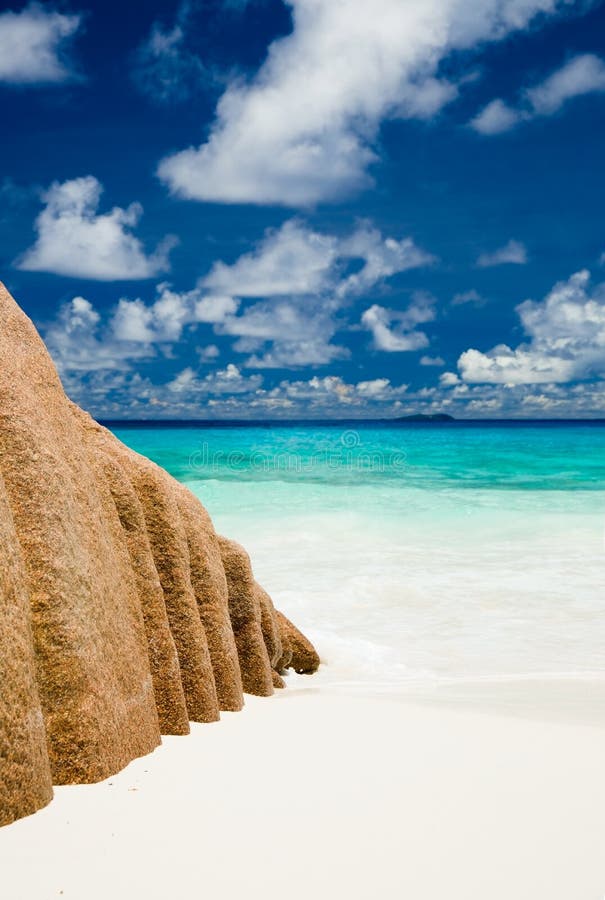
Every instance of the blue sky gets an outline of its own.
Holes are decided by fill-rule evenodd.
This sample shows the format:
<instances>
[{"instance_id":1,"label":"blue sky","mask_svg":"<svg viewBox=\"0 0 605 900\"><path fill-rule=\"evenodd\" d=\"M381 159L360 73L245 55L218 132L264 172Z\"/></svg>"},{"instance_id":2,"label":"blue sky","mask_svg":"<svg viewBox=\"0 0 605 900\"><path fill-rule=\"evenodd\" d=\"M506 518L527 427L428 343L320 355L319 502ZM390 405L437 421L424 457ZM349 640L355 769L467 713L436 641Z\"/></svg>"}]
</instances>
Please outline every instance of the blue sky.
<instances>
[{"instance_id":1,"label":"blue sky","mask_svg":"<svg viewBox=\"0 0 605 900\"><path fill-rule=\"evenodd\" d=\"M71 397L101 418L190 418L366 417L445 412L464 418L605 416L605 45L605 3L567 0L325 0L102 3L69 2L0 5L0 100L4 133L0 148L0 276L44 335Z\"/></svg>"}]
</instances>

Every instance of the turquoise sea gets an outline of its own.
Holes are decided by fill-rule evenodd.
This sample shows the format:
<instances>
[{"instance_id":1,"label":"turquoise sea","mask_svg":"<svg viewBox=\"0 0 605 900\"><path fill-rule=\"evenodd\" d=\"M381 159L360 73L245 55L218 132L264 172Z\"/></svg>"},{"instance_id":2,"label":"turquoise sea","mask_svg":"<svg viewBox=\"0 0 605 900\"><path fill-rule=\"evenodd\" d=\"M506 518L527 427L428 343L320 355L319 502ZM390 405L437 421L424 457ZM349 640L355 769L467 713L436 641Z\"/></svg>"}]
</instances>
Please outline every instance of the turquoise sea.
<instances>
[{"instance_id":1,"label":"turquoise sea","mask_svg":"<svg viewBox=\"0 0 605 900\"><path fill-rule=\"evenodd\" d=\"M155 460L192 489L209 510L219 530L247 546L258 578L276 600L315 640L326 663L319 678L337 688L365 687L384 690L524 679L588 679L605 675L605 423L454 423L436 424L339 422L335 423L241 424L113 423L111 427L126 444Z\"/></svg>"}]
</instances>

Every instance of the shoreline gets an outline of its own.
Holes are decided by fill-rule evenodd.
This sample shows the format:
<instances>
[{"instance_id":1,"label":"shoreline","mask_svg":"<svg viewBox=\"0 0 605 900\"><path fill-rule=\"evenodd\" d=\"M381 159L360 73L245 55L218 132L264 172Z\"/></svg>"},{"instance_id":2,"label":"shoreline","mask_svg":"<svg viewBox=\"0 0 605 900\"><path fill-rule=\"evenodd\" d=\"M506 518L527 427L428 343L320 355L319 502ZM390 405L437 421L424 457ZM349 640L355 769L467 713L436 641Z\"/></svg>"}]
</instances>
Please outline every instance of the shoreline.
<instances>
[{"instance_id":1,"label":"shoreline","mask_svg":"<svg viewBox=\"0 0 605 900\"><path fill-rule=\"evenodd\" d=\"M321 670L314 676L319 690L333 696L358 697L365 699L386 699L406 705L431 707L437 709L492 715L500 717L566 725L580 725L597 728L605 728L605 676L598 673L576 673L572 676L557 672L551 676L540 674L513 676L451 679L423 685L412 681L407 685L384 682L373 687L368 683L354 685L347 683L321 682ZM294 690L305 690L304 686L295 685ZM289 685L296 676L290 675L287 680Z\"/></svg>"},{"instance_id":2,"label":"shoreline","mask_svg":"<svg viewBox=\"0 0 605 900\"><path fill-rule=\"evenodd\" d=\"M165 737L161 747L100 784L58 787L51 806L0 831L0 859L4 893L13 900L123 900L183 900L199 892L218 900L286 895L292 900L315 896L366 900L371 896L466 900L567 900L602 896L605 883L602 849L605 838L605 781L602 777L605 728L593 725L538 720L377 695L371 697L334 692L309 682L307 688L296 683L270 700L247 696L243 713L223 715L220 724L193 725L189 737Z\"/></svg>"}]
</instances>

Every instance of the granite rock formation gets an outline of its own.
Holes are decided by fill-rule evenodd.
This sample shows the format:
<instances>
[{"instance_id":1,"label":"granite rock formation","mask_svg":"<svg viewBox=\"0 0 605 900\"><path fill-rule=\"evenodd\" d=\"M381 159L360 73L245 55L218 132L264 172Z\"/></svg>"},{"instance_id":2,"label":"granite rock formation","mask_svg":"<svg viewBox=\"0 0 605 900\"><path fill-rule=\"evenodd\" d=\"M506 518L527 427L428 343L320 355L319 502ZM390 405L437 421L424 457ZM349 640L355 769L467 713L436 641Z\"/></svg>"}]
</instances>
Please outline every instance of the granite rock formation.
<instances>
[{"instance_id":1,"label":"granite rock formation","mask_svg":"<svg viewBox=\"0 0 605 900\"><path fill-rule=\"evenodd\" d=\"M127 448L67 399L53 363L33 325L0 283L0 761L0 826L43 807L52 798L52 784L94 782L110 776L136 757L151 752L164 734L187 734L190 721L217 721L221 710L240 710L244 692L267 696L284 684L281 675L288 666L300 672L314 672L320 661L312 646L274 606L268 595L255 581L248 556L241 546L218 535L200 501L162 469Z\"/></svg>"}]
</instances>

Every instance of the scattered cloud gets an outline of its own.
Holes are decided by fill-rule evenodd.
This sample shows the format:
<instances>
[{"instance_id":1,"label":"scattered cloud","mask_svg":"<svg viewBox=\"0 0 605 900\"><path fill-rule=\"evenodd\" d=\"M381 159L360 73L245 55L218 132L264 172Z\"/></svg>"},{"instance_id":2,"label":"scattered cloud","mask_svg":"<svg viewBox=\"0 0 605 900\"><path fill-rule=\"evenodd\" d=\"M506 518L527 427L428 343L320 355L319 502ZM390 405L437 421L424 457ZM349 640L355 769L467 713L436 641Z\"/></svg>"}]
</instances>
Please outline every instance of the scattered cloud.
<instances>
[{"instance_id":1,"label":"scattered cloud","mask_svg":"<svg viewBox=\"0 0 605 900\"><path fill-rule=\"evenodd\" d=\"M567 101L591 93L605 92L605 62L599 57L593 54L583 54L574 57L540 83L524 91L518 107L511 107L499 98L492 101L471 121L470 126L483 135L494 135L509 131L521 123L539 117L552 115L559 111Z\"/></svg>"},{"instance_id":2,"label":"scattered cloud","mask_svg":"<svg viewBox=\"0 0 605 900\"><path fill-rule=\"evenodd\" d=\"M294 297L260 301L246 308L240 315L229 318L216 328L216 332L238 338L232 348L235 352L250 354L245 365L256 368L294 368L314 365L323 366L334 360L348 358L349 352L346 348L333 344L332 340L338 327L335 315L339 309L334 303L324 302L319 298Z\"/></svg>"},{"instance_id":3,"label":"scattered cloud","mask_svg":"<svg viewBox=\"0 0 605 900\"><path fill-rule=\"evenodd\" d=\"M445 362L443 358L439 356L434 357L425 355L420 358L420 365L427 367L441 367L445 365Z\"/></svg>"},{"instance_id":4,"label":"scattered cloud","mask_svg":"<svg viewBox=\"0 0 605 900\"><path fill-rule=\"evenodd\" d=\"M458 85L439 75L440 63L455 51L466 51L527 27L537 14L554 14L571 4L573 0L477 0L427 0L421 3L403 3L399 0L377 0L371 5L363 0L336 3L331 0L291 0L293 33L272 43L265 62L252 80L233 80L218 102L215 121L205 145L190 147L163 159L157 172L173 193L189 199L231 203L242 202L302 207L336 199L372 184L369 169L378 160L375 144L381 121L392 118L430 119L457 95Z\"/></svg>"},{"instance_id":5,"label":"scattered cloud","mask_svg":"<svg viewBox=\"0 0 605 900\"><path fill-rule=\"evenodd\" d=\"M136 373L95 371L84 377L65 376L66 389L72 398L101 418L127 415L133 418L231 418L246 419L263 417L298 418L303 416L344 418L392 415L399 413L408 389L407 385L394 385L385 378L350 383L338 376L312 377L307 380L282 380L272 387L266 387L262 375L245 375L236 365L230 365L204 376L188 366L166 383L156 384Z\"/></svg>"},{"instance_id":6,"label":"scattered cloud","mask_svg":"<svg viewBox=\"0 0 605 900\"><path fill-rule=\"evenodd\" d=\"M95 371L107 369L130 370L135 362L156 357L159 349L165 357L170 355L172 345L181 340L186 327L202 324L215 324L235 312L238 305L230 298L218 298L202 295L197 289L179 294L164 283L157 286L155 301L148 305L140 299L120 298L115 306L103 316L87 299L78 296L61 306L55 319L43 327L45 340L62 375L71 371ZM198 349L200 360L208 362L217 358L220 350L211 343Z\"/></svg>"},{"instance_id":7,"label":"scattered cloud","mask_svg":"<svg viewBox=\"0 0 605 900\"><path fill-rule=\"evenodd\" d=\"M393 386L389 379L383 378L355 383L349 383L340 377L331 375L320 378L316 376L306 381L282 381L275 392L269 392L270 399L282 395L294 403L298 403L304 409L306 405L313 413L324 408L332 409L340 407L344 408L367 407L368 404L390 402L404 395L408 389L407 385Z\"/></svg>"},{"instance_id":8,"label":"scattered cloud","mask_svg":"<svg viewBox=\"0 0 605 900\"><path fill-rule=\"evenodd\" d=\"M591 54L583 54L573 58L553 73L540 84L526 91L527 98L535 115L547 116L555 113L569 100L589 93L605 91L605 62L598 56Z\"/></svg>"},{"instance_id":9,"label":"scattered cloud","mask_svg":"<svg viewBox=\"0 0 605 900\"><path fill-rule=\"evenodd\" d=\"M418 330L417 326L431 321L435 319L434 299L428 295L420 293L416 295L411 304L403 311L397 311L374 304L363 313L361 320L363 327L371 332L375 349L388 352L404 352L422 349L429 345L429 340L425 332Z\"/></svg>"},{"instance_id":10,"label":"scattered cloud","mask_svg":"<svg viewBox=\"0 0 605 900\"><path fill-rule=\"evenodd\" d=\"M125 370L95 370L91 372L68 372L63 375L66 388L71 397L100 418L235 418L239 419L278 418L359 418L399 416L419 412L428 413L447 412L459 418L554 417L602 416L605 411L605 381L562 386L558 384L465 384L453 373L444 373L438 385L412 390L407 384L393 384L387 377L351 383L337 375L315 376L305 380L282 380L270 387L260 375L246 376L237 366L231 365L215 372L212 378L187 367L166 382L156 383L136 372Z\"/></svg>"},{"instance_id":11,"label":"scattered cloud","mask_svg":"<svg viewBox=\"0 0 605 900\"><path fill-rule=\"evenodd\" d=\"M449 387L460 384L460 380L459 376L455 373L451 372L445 372L441 374L439 381L442 387Z\"/></svg>"},{"instance_id":12,"label":"scattered cloud","mask_svg":"<svg viewBox=\"0 0 605 900\"><path fill-rule=\"evenodd\" d=\"M202 362L208 363L216 359L220 356L220 351L218 347L214 344L209 344L205 346L197 348L197 352L199 357Z\"/></svg>"},{"instance_id":13,"label":"scattered cloud","mask_svg":"<svg viewBox=\"0 0 605 900\"><path fill-rule=\"evenodd\" d=\"M484 305L486 302L485 298L475 289L471 289L466 291L457 293L454 295L451 302L453 306L457 306L471 304L471 305L480 306Z\"/></svg>"},{"instance_id":14,"label":"scattered cloud","mask_svg":"<svg viewBox=\"0 0 605 900\"><path fill-rule=\"evenodd\" d=\"M253 251L242 255L232 266L221 262L214 263L210 273L200 281L205 288L243 297L270 297L290 295L309 295L332 291L342 298L352 295L359 295L372 288L378 283L398 273L432 264L435 258L417 246L412 238L396 239L385 237L367 221L360 222L352 235L342 238L313 231L297 218L285 222L279 229L268 231ZM342 269L351 259L363 263L358 271L343 277Z\"/></svg>"},{"instance_id":15,"label":"scattered cloud","mask_svg":"<svg viewBox=\"0 0 605 900\"><path fill-rule=\"evenodd\" d=\"M493 267L505 264L513 264L522 265L526 264L528 260L526 248L524 244L518 241L511 239L503 246L492 252L481 253L476 262L476 265L481 268Z\"/></svg>"},{"instance_id":16,"label":"scattered cloud","mask_svg":"<svg viewBox=\"0 0 605 900\"><path fill-rule=\"evenodd\" d=\"M376 284L404 271L429 266L436 262L436 258L417 246L412 238L408 237L398 241L393 238L383 238L379 230L366 221L361 223L351 237L341 242L340 255L343 259L363 260L364 264L361 268L344 279L337 287L337 294L342 297L350 295L359 296L373 288Z\"/></svg>"},{"instance_id":17,"label":"scattered cloud","mask_svg":"<svg viewBox=\"0 0 605 900\"><path fill-rule=\"evenodd\" d=\"M424 389L408 396L410 401L415 401L423 411L447 412L461 418L557 418L602 417L605 412L605 381L562 386L558 384L540 384L538 388L531 384L507 384L503 383L473 384L462 383L453 373L445 373L441 384L437 387ZM448 380L445 375L452 376Z\"/></svg>"},{"instance_id":18,"label":"scattered cloud","mask_svg":"<svg viewBox=\"0 0 605 900\"><path fill-rule=\"evenodd\" d=\"M487 135L493 135L502 133L513 129L519 122L523 120L524 116L520 111L514 109L508 105L501 99L496 98L489 103L470 122L471 127L480 134Z\"/></svg>"},{"instance_id":19,"label":"scattered cloud","mask_svg":"<svg viewBox=\"0 0 605 900\"><path fill-rule=\"evenodd\" d=\"M102 325L100 314L87 299L79 296L62 305L56 318L43 329L45 341L61 375L106 370L121 370L130 369L132 361L153 355L153 350L137 342L112 340L108 329Z\"/></svg>"},{"instance_id":20,"label":"scattered cloud","mask_svg":"<svg viewBox=\"0 0 605 900\"><path fill-rule=\"evenodd\" d=\"M558 283L542 302L527 300L516 308L528 341L513 349L502 343L486 353L473 349L466 350L458 359L458 369L463 382L518 385L523 384L562 384L593 376L603 377L605 373L605 282L590 290L590 273L583 269L564 282Z\"/></svg>"},{"instance_id":21,"label":"scattered cloud","mask_svg":"<svg viewBox=\"0 0 605 900\"><path fill-rule=\"evenodd\" d=\"M224 292L242 297L271 297L295 294L304 295L322 292L334 283L339 241L336 237L315 232L296 219L284 223L279 229L267 231L264 237L253 251L243 254L235 263L228 265L221 261L215 263L209 273L202 281L203 286L211 290Z\"/></svg>"},{"instance_id":22,"label":"scattered cloud","mask_svg":"<svg viewBox=\"0 0 605 900\"><path fill-rule=\"evenodd\" d=\"M169 284L163 283L157 286L157 298L148 306L139 298L132 300L125 298L120 299L110 319L110 327L114 338L120 341L131 341L141 343L173 343L180 340L185 326L203 323L216 325L223 322L237 311L238 301L226 296L205 295L197 289L180 293L173 291Z\"/></svg>"},{"instance_id":23,"label":"scattered cloud","mask_svg":"<svg viewBox=\"0 0 605 900\"><path fill-rule=\"evenodd\" d=\"M485 354L470 348L460 356L458 363L463 381L474 383L497 383L514 384L557 383L570 381L573 374L573 362L559 357L552 357L549 352L544 353L520 348L513 350L506 345L499 345Z\"/></svg>"},{"instance_id":24,"label":"scattered cloud","mask_svg":"<svg viewBox=\"0 0 605 900\"><path fill-rule=\"evenodd\" d=\"M186 31L191 8L190 3L184 3L179 7L174 25L170 28L165 28L159 21L153 24L149 35L136 51L132 71L133 80L139 91L158 104L164 104L187 101L209 77L201 58L187 47Z\"/></svg>"},{"instance_id":25,"label":"scattered cloud","mask_svg":"<svg viewBox=\"0 0 605 900\"><path fill-rule=\"evenodd\" d=\"M194 316L193 321L202 323L219 324L225 321L230 317L236 314L239 307L239 301L230 296L224 295L206 294L195 301Z\"/></svg>"},{"instance_id":26,"label":"scattered cloud","mask_svg":"<svg viewBox=\"0 0 605 900\"><path fill-rule=\"evenodd\" d=\"M147 279L169 269L168 255L177 239L168 235L150 256L146 254L142 242L131 232L140 219L143 210L139 203L133 203L126 209L115 207L108 213L97 214L103 186L92 175L59 183L55 181L42 196L45 207L36 219L37 241L16 262L17 268L27 271L38 271L102 281Z\"/></svg>"},{"instance_id":27,"label":"scattered cloud","mask_svg":"<svg viewBox=\"0 0 605 900\"><path fill-rule=\"evenodd\" d=\"M269 369L321 366L350 357L350 350L333 342L336 332L347 324L343 314L349 302L371 290L382 289L385 280L397 273L432 262L433 258L408 239L385 238L367 222L361 222L349 236L340 237L316 232L298 220L290 220L280 228L267 231L255 248L228 265L218 260L192 290L176 292L169 283L158 283L153 301L123 297L103 317L82 297L63 307L56 322L46 331L63 371L72 364L78 369L87 356L91 359L90 370L118 365L128 369L131 360L172 355L174 345L183 339L200 341L199 360L207 363L219 355L218 347L207 338L230 338L230 350L243 357L240 368ZM426 336L414 327L433 318L432 299L418 293L407 311L389 313L394 323L390 340L393 346L405 340L408 345L426 346ZM104 255L99 256L102 239L93 244L94 232L85 238L98 257L86 260L88 277L94 264L97 279L101 277L98 266L103 265L104 278L109 278ZM80 184L66 183L77 204L76 225L70 230L71 255L75 255L75 234L80 226ZM94 222L107 217L111 233L115 228L114 216L122 217L124 210L114 211L106 217L95 216L99 187L97 182L91 213ZM125 276L126 266L115 249L110 253L112 277ZM117 241L131 237L142 254L138 240L118 229ZM21 261L22 268L35 268L27 257ZM60 242L55 243L67 254L67 238ZM43 245L44 259L48 263L48 249ZM107 246L106 228L100 233ZM47 238L45 227L41 228L41 237ZM57 332L66 331L63 341ZM60 210L67 205L63 197Z\"/></svg>"},{"instance_id":28,"label":"scattered cloud","mask_svg":"<svg viewBox=\"0 0 605 900\"><path fill-rule=\"evenodd\" d=\"M286 221L279 229L268 230L255 249L241 256L232 265L216 262L207 276L200 280L200 288L244 299L258 299L255 303L241 308L238 313L217 324L216 333L239 338L232 347L237 352L251 354L244 365L260 368L289 368L308 365L323 365L349 356L348 350L331 342L339 326L339 313L353 299L373 290L395 274L431 264L435 258L419 248L411 238L402 239L386 238L368 222L360 222L350 236L342 237L315 232L299 220ZM357 271L349 272L351 263L357 264Z\"/></svg>"},{"instance_id":29,"label":"scattered cloud","mask_svg":"<svg viewBox=\"0 0 605 900\"><path fill-rule=\"evenodd\" d=\"M154 333L115 328L117 309L105 320L86 298L76 297L62 308L57 319L44 328L46 341L63 377L68 393L97 416L166 417L233 417L238 418L324 416L339 418L400 415L412 412L447 412L460 417L602 416L605 411L605 283L591 288L588 273L583 271L556 285L542 302L524 301L517 310L529 340L515 349L499 346L485 354L471 348L460 356L457 372L443 372L435 385L413 390L383 377L350 383L335 373L298 380L283 379L269 386L261 373L246 374L242 367L233 363L208 371L208 367L220 354L215 344L203 344L199 349L201 371L189 364L158 384L143 375L143 364L156 354L159 345L144 341ZM164 330L159 317L140 326L155 329L155 336L177 333ZM426 357L421 364L438 367L444 363L439 358ZM188 307L192 316L196 301L190 296ZM156 366L153 370L156 377L162 371Z\"/></svg>"},{"instance_id":30,"label":"scattered cloud","mask_svg":"<svg viewBox=\"0 0 605 900\"><path fill-rule=\"evenodd\" d=\"M263 379L260 375L244 376L235 364L228 364L225 369L215 371L200 378L191 367L183 370L171 381L167 385L168 391L180 394L240 394L254 392L262 385Z\"/></svg>"},{"instance_id":31,"label":"scattered cloud","mask_svg":"<svg viewBox=\"0 0 605 900\"><path fill-rule=\"evenodd\" d=\"M75 79L76 74L67 54L69 43L80 27L82 18L79 14L64 14L53 9L49 4L30 3L18 13L8 10L0 13L0 82L16 85L30 85L60 83Z\"/></svg>"}]
</instances>

